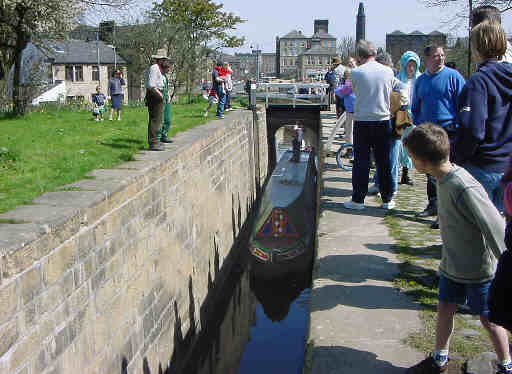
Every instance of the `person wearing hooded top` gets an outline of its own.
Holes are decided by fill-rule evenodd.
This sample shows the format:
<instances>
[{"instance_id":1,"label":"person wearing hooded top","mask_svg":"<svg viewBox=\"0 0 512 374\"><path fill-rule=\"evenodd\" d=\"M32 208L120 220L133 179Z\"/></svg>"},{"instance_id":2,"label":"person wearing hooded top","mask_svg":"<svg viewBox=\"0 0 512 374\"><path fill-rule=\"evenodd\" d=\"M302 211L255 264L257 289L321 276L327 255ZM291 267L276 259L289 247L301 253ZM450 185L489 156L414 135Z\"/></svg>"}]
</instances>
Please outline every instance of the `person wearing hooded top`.
<instances>
[{"instance_id":1,"label":"person wearing hooded top","mask_svg":"<svg viewBox=\"0 0 512 374\"><path fill-rule=\"evenodd\" d=\"M508 156L512 151L512 103L510 99L512 95L512 63L500 62L507 49L507 37L500 23L485 21L473 28L471 35L472 48L474 57L479 64L477 72L470 77L460 96L459 103L458 121L460 125L457 134L457 141L455 145L455 162L462 166L480 182L499 211L503 213L503 186L500 182L506 168Z\"/></svg>"},{"instance_id":2,"label":"person wearing hooded top","mask_svg":"<svg viewBox=\"0 0 512 374\"><path fill-rule=\"evenodd\" d=\"M412 103L412 98L414 87L415 80L422 74L418 71L421 64L419 56L414 51L407 51L401 56L400 63L401 69L397 76L397 78L407 86L409 91L409 103ZM406 149L403 145L401 141L399 141L399 161L402 168L402 172L400 184L404 184L413 185L413 182L409 176L409 171L413 166L411 159ZM407 135L412 127L405 130L402 136L402 140Z\"/></svg>"}]
</instances>

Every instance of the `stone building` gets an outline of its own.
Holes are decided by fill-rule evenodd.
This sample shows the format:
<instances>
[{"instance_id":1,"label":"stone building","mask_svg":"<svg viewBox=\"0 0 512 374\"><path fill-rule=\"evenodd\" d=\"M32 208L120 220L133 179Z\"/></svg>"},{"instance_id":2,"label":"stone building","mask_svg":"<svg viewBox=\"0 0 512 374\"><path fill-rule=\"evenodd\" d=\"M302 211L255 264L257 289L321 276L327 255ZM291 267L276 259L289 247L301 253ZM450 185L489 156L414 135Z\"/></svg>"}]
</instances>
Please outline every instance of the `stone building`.
<instances>
[{"instance_id":1,"label":"stone building","mask_svg":"<svg viewBox=\"0 0 512 374\"><path fill-rule=\"evenodd\" d=\"M276 76L276 54L274 53L261 53L261 61L260 72L264 74L262 75L269 76Z\"/></svg>"},{"instance_id":2,"label":"stone building","mask_svg":"<svg viewBox=\"0 0 512 374\"><path fill-rule=\"evenodd\" d=\"M321 43L322 39L312 39L312 46L297 57L297 79L303 81L311 79L323 79L324 76L331 64L332 59L336 54L335 48L324 47Z\"/></svg>"},{"instance_id":3,"label":"stone building","mask_svg":"<svg viewBox=\"0 0 512 374\"><path fill-rule=\"evenodd\" d=\"M414 31L408 34L398 30L386 35L386 51L391 54L394 63L397 63L404 52L410 50L415 52L423 59L423 50L428 44L433 43L439 44L445 46L447 45L447 35L438 31L434 31L428 34L423 33L419 31Z\"/></svg>"},{"instance_id":4,"label":"stone building","mask_svg":"<svg viewBox=\"0 0 512 374\"><path fill-rule=\"evenodd\" d=\"M328 33L328 20L324 19L319 19L314 21L314 34L310 37L306 36L300 31L294 30L282 37L276 37L276 72L278 77L283 78L302 78L302 72L299 73L298 67L301 56L309 56L317 58L316 63L319 56L326 56L328 52L335 56L336 44L336 38ZM313 48L313 44L315 47L314 53L303 54L308 50ZM308 57L305 57L306 61L300 62L303 67L307 65ZM311 66L320 65L324 64L313 64L312 62Z\"/></svg>"},{"instance_id":5,"label":"stone building","mask_svg":"<svg viewBox=\"0 0 512 374\"><path fill-rule=\"evenodd\" d=\"M278 76L283 78L288 77L295 77L296 73L297 73L296 62L298 55L305 51L309 46L309 38L300 31L293 30L282 37L276 37L276 61L275 63Z\"/></svg>"}]
</instances>

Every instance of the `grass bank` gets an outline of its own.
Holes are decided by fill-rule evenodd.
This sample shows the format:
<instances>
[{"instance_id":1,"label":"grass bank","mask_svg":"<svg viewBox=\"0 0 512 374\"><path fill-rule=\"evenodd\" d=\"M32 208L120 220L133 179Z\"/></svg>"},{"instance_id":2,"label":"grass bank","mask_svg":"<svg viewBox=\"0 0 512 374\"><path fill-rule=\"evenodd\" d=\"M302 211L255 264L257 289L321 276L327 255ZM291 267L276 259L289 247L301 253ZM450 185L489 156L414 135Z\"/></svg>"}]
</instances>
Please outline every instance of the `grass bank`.
<instances>
[{"instance_id":1,"label":"grass bank","mask_svg":"<svg viewBox=\"0 0 512 374\"><path fill-rule=\"evenodd\" d=\"M90 111L74 111L67 108L55 108L30 113L22 118L10 118L6 115L0 115L0 201L0 214L21 205L28 204L36 197L46 192L55 191L57 187L71 183L84 178L87 173L94 169L111 168L123 162L132 160L135 153L147 147L147 108L143 106L123 108L121 121L108 121L108 114L105 121L95 122ZM173 104L170 137L178 133L203 124L215 118L215 112L211 110L208 119L201 116L208 102L203 101L191 104Z\"/></svg>"}]
</instances>

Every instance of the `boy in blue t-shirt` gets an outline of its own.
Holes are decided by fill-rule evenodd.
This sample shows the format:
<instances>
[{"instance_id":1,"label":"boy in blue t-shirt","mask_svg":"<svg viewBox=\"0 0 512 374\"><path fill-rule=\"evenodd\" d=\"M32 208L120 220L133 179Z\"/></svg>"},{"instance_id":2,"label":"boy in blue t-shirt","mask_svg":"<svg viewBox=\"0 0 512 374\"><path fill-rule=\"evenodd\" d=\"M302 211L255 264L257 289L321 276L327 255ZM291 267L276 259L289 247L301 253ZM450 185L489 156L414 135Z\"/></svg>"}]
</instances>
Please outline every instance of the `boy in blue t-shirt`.
<instances>
[{"instance_id":1,"label":"boy in blue t-shirt","mask_svg":"<svg viewBox=\"0 0 512 374\"><path fill-rule=\"evenodd\" d=\"M104 121L105 103L106 99L105 95L101 92L101 87L97 85L96 89L96 93L92 95L93 109L93 114L95 118L95 121Z\"/></svg>"}]
</instances>

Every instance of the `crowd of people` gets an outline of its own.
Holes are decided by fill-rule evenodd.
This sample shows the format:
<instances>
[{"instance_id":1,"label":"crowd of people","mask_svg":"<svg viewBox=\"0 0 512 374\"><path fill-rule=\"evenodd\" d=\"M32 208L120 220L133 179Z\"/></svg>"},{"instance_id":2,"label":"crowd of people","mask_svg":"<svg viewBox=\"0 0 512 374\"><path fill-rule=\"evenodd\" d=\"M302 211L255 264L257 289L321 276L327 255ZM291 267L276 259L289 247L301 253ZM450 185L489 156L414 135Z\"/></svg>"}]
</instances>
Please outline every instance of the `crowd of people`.
<instances>
[{"instance_id":1,"label":"crowd of people","mask_svg":"<svg viewBox=\"0 0 512 374\"><path fill-rule=\"evenodd\" d=\"M345 209L363 211L365 197L373 192L381 195L383 209L393 209L399 184L413 184L408 171L413 168L427 176L427 200L425 209L417 213L418 217L438 216L432 228L439 228L443 242L442 257L439 269L440 277L435 346L432 355L406 371L412 374L445 372L448 368L450 339L453 331L455 314L459 304L466 304L472 314L478 315L483 326L488 332L498 358L498 374L512 373L512 366L507 330L512 330L512 313L506 301L512 290L511 273L512 218L512 80L511 47L501 24L500 12L493 6L482 6L472 10L473 27L470 40L477 71L466 80L458 71L446 65L444 46L432 44L423 50L425 69L422 74L419 54L409 50L400 57L400 71L395 72L388 53L378 53L373 43L362 39L357 46L358 65L341 67L339 59L333 59L332 72L336 80L332 90L337 98L337 112L346 111L345 140L353 145L352 198L344 203ZM370 165L373 159L376 167L374 186L369 188Z\"/></svg>"}]
</instances>

